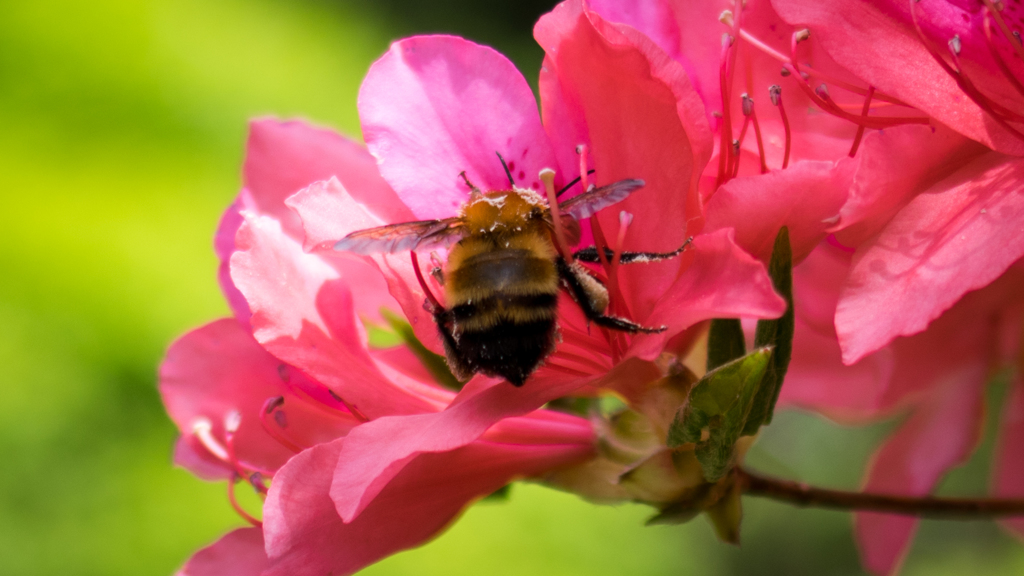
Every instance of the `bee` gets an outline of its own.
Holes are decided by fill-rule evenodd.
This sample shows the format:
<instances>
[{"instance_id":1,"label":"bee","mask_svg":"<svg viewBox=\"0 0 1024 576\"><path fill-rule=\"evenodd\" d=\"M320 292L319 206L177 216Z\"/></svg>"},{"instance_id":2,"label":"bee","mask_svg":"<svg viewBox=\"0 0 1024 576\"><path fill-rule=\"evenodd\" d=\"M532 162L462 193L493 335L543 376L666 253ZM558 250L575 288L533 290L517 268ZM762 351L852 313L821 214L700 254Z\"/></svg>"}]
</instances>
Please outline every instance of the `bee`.
<instances>
[{"instance_id":1,"label":"bee","mask_svg":"<svg viewBox=\"0 0 1024 576\"><path fill-rule=\"evenodd\" d=\"M334 250L365 254L412 252L414 268L428 297L426 305L438 327L450 371L462 382L478 372L503 379L520 387L554 349L558 340L557 303L560 290L565 288L590 322L609 329L631 333L659 333L666 327L646 327L606 313L610 298L603 283L579 262L597 263L602 261L595 246L565 256L565 229L578 244L580 221L622 200L645 185L641 179L627 179L591 189L556 205L561 230L556 230L554 214L547 199L536 192L516 186L506 165L510 189L482 191L461 174L472 194L457 216L444 219L407 222L353 232L334 244ZM436 301L422 279L415 251L450 246L444 271L434 270L443 287L446 307ZM670 253L622 252L619 263L650 262L678 256L692 239ZM553 195L552 171L542 175L552 200L577 182L579 178ZM606 248L606 261L613 253Z\"/></svg>"}]
</instances>

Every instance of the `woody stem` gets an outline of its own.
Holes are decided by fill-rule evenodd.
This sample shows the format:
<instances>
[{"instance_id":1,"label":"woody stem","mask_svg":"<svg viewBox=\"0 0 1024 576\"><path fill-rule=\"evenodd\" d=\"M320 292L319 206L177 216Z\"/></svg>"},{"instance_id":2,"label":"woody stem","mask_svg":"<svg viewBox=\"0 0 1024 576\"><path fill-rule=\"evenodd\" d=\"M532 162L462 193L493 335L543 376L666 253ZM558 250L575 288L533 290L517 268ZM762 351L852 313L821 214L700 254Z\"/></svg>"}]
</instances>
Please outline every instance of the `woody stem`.
<instances>
[{"instance_id":1,"label":"woody stem","mask_svg":"<svg viewBox=\"0 0 1024 576\"><path fill-rule=\"evenodd\" d=\"M738 467L735 469L736 481L741 483L744 494L769 498L801 507L814 507L853 511L874 511L911 516L950 519L971 519L1016 516L1024 516L1024 500L926 497L913 497L834 490L815 487L796 482L763 476Z\"/></svg>"}]
</instances>

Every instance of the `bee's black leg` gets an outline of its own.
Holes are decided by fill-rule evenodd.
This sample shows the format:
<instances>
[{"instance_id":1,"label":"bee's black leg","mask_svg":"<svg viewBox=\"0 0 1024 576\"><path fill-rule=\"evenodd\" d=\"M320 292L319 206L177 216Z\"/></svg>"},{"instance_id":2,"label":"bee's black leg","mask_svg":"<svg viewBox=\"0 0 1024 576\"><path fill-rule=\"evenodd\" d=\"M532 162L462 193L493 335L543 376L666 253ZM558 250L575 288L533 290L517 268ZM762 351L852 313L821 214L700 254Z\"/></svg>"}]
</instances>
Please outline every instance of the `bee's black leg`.
<instances>
[{"instance_id":1,"label":"bee's black leg","mask_svg":"<svg viewBox=\"0 0 1024 576\"><path fill-rule=\"evenodd\" d=\"M622 318L608 315L599 315L588 319L598 325L610 329L630 333L635 333L654 334L664 332L668 327L662 326L656 328L646 327Z\"/></svg>"},{"instance_id":2,"label":"bee's black leg","mask_svg":"<svg viewBox=\"0 0 1024 576\"><path fill-rule=\"evenodd\" d=\"M560 256L556 261L559 276L573 298L578 304L588 320L600 326L614 330L630 333L659 333L667 330L665 326L654 328L643 326L622 318L604 314L604 310L607 306L608 295L607 291L599 281L591 276L578 264L568 264Z\"/></svg>"},{"instance_id":3,"label":"bee's black leg","mask_svg":"<svg viewBox=\"0 0 1024 576\"><path fill-rule=\"evenodd\" d=\"M671 258L677 256L685 250L694 240L691 236L677 249L671 252L664 253L650 252L622 252L620 258L620 263L624 264L637 263L653 262ZM573 254L575 260L588 263L597 263L601 262L596 245L579 250ZM606 260L611 260L615 254L612 250L606 247L605 250L605 256Z\"/></svg>"}]
</instances>

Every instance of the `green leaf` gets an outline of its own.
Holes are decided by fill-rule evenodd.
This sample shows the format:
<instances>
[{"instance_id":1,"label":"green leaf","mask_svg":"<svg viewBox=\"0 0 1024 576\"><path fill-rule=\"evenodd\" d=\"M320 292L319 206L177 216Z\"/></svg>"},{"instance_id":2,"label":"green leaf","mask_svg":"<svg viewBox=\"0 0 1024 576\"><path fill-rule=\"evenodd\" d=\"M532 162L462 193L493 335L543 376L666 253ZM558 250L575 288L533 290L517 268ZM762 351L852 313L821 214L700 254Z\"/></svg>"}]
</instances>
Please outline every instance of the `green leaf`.
<instances>
[{"instance_id":1,"label":"green leaf","mask_svg":"<svg viewBox=\"0 0 1024 576\"><path fill-rule=\"evenodd\" d=\"M417 338L410 324L402 317L386 309L381 309L381 314L406 346L412 351L428 370L438 383L447 388L460 391L463 385L451 372L444 357L434 353L425 347Z\"/></svg>"},{"instance_id":2,"label":"green leaf","mask_svg":"<svg viewBox=\"0 0 1024 576\"><path fill-rule=\"evenodd\" d=\"M708 350L706 368L709 371L741 357L746 353L744 333L739 319L712 319L708 337Z\"/></svg>"},{"instance_id":3,"label":"green leaf","mask_svg":"<svg viewBox=\"0 0 1024 576\"><path fill-rule=\"evenodd\" d=\"M735 444L744 429L756 396L772 358L772 349L768 347L754 350L749 354L726 364L708 373L695 385L685 406L677 412L669 431L667 442L669 447L677 447L686 443L694 443L696 456L701 465L704 478L710 482L716 481L728 471L732 465Z\"/></svg>"},{"instance_id":4,"label":"green leaf","mask_svg":"<svg viewBox=\"0 0 1024 576\"><path fill-rule=\"evenodd\" d=\"M705 512L714 527L717 537L723 542L736 545L740 544L740 530L742 518L742 488L739 483L734 482L730 487L729 491L713 505L706 509Z\"/></svg>"},{"instance_id":5,"label":"green leaf","mask_svg":"<svg viewBox=\"0 0 1024 576\"><path fill-rule=\"evenodd\" d=\"M758 321L755 334L755 347L773 346L775 351L763 383L754 402L754 407L743 431L743 435L755 435L760 426L770 424L773 418L775 405L778 399L791 358L794 333L794 314L792 290L792 254L787 227L782 227L776 238L769 266L769 272L774 288L787 302L787 310L779 319Z\"/></svg>"}]
</instances>

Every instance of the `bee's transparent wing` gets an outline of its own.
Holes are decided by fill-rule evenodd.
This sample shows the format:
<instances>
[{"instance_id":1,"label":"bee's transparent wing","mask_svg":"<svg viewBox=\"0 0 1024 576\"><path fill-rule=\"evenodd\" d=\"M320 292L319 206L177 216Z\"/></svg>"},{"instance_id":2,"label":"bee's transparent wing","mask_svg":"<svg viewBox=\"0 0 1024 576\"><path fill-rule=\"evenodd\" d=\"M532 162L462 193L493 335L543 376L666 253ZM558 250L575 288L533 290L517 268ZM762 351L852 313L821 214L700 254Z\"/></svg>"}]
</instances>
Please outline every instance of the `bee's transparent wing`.
<instances>
[{"instance_id":1,"label":"bee's transparent wing","mask_svg":"<svg viewBox=\"0 0 1024 576\"><path fill-rule=\"evenodd\" d=\"M366 255L384 253L393 253L444 246L449 246L463 234L460 217L440 220L417 221L395 224L353 232L334 244L334 250Z\"/></svg>"},{"instance_id":2,"label":"bee's transparent wing","mask_svg":"<svg viewBox=\"0 0 1024 576\"><path fill-rule=\"evenodd\" d=\"M568 214L579 220L588 218L603 209L623 200L634 191L644 186L644 181L639 179L626 179L604 186L590 190L559 204L560 211L564 214Z\"/></svg>"}]
</instances>

